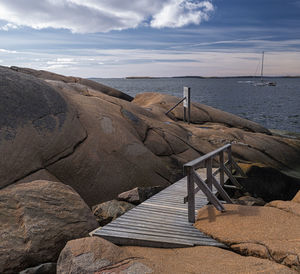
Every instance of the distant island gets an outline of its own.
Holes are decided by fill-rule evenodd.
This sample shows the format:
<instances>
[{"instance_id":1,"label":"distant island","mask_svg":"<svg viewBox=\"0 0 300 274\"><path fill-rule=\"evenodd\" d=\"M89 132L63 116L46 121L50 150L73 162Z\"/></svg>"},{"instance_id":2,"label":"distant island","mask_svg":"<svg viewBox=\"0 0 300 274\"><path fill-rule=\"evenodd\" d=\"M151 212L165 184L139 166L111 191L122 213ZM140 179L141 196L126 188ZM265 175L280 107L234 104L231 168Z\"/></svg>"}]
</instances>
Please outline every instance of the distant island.
<instances>
[{"instance_id":1,"label":"distant island","mask_svg":"<svg viewBox=\"0 0 300 274\"><path fill-rule=\"evenodd\" d=\"M128 77L125 77L125 79L154 79L167 78L165 77L156 77L142 76L132 76Z\"/></svg>"},{"instance_id":2,"label":"distant island","mask_svg":"<svg viewBox=\"0 0 300 274\"><path fill-rule=\"evenodd\" d=\"M252 76L246 75L244 76L203 76L182 76L164 77L159 77L141 76L133 76L125 77L125 79L133 80L138 79L159 79L178 78L184 78L209 79L231 79L248 78L259 79L262 77L260 76ZM264 78L300 78L300 74L299 76L264 76Z\"/></svg>"}]
</instances>

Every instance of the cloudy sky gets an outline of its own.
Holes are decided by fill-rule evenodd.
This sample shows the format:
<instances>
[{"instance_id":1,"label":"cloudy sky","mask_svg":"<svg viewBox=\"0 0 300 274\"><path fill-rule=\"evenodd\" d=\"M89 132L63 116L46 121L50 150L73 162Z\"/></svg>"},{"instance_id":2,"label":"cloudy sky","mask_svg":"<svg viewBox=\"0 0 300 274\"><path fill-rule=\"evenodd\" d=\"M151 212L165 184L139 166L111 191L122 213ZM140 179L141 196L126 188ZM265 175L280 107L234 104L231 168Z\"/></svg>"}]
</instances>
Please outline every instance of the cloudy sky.
<instances>
[{"instance_id":1,"label":"cloudy sky","mask_svg":"<svg viewBox=\"0 0 300 274\"><path fill-rule=\"evenodd\" d=\"M19 66L47 70L67 75L87 77L163 76L195 75L210 76L258 75L261 52L265 50L265 75L300 75L300 0L213 0L209 1L195 0L0 0L0 65L9 66Z\"/></svg>"}]
</instances>

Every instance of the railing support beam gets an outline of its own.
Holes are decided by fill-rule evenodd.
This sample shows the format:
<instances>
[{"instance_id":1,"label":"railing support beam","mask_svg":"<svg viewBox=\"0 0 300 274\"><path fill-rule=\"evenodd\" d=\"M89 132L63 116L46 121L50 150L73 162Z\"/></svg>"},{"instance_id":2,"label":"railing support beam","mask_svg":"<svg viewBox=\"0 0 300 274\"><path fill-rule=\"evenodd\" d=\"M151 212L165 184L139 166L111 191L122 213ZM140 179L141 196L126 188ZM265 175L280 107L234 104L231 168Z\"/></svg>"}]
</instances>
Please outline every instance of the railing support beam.
<instances>
[{"instance_id":1,"label":"railing support beam","mask_svg":"<svg viewBox=\"0 0 300 274\"><path fill-rule=\"evenodd\" d=\"M192 223L195 223L195 189L193 177L193 168L189 167L187 167L185 171L186 171L187 177L187 191L188 195L187 197L188 207L188 221Z\"/></svg>"},{"instance_id":2,"label":"railing support beam","mask_svg":"<svg viewBox=\"0 0 300 274\"><path fill-rule=\"evenodd\" d=\"M239 173L243 176L244 174L242 170L236 163L232 158L231 143L224 146L211 152L188 163L184 165L184 170L187 177L187 191L188 195L184 199L184 203L188 202L188 221L194 224L195 220L195 195L200 189L204 193L209 201L220 211L225 211L224 207L213 192L212 189L213 184L224 200L228 203L232 203L232 201L226 192L223 188L225 182L224 181L225 174L229 177L230 181L235 185L235 188L241 189L242 187L235 178L232 174L233 168ZM206 172L206 180L202 180L200 176L195 170L200 167L203 162L205 162ZM213 158L219 156L219 167L213 174L212 169ZM228 156L228 160L225 164L224 159L224 152L227 152ZM220 172L220 183L214 176ZM195 190L195 188L195 182L197 186Z\"/></svg>"}]
</instances>

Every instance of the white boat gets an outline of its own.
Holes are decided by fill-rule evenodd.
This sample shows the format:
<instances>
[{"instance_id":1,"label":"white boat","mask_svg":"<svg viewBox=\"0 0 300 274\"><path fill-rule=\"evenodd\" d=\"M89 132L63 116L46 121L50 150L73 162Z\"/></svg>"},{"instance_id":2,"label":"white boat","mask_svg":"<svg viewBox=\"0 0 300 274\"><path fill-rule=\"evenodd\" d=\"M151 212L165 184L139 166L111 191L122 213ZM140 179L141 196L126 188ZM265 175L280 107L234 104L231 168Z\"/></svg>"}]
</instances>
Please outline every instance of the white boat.
<instances>
[{"instance_id":1,"label":"white boat","mask_svg":"<svg viewBox=\"0 0 300 274\"><path fill-rule=\"evenodd\" d=\"M264 63L264 50L262 53L262 58L261 73L261 81L259 82L254 82L253 85L256 86L276 86L276 82L268 82L263 79L263 75Z\"/></svg>"}]
</instances>

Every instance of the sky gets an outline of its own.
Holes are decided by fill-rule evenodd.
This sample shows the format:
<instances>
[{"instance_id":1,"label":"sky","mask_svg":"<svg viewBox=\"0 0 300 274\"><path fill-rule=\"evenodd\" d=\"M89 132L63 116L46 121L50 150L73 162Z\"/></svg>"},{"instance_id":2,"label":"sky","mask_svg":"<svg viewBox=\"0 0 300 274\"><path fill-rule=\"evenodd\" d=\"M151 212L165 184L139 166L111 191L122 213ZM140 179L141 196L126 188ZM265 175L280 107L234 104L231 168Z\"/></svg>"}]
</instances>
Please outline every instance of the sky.
<instances>
[{"instance_id":1,"label":"sky","mask_svg":"<svg viewBox=\"0 0 300 274\"><path fill-rule=\"evenodd\" d=\"M134 76L152 76L157 77L180 76L224 76L259 75L262 51L265 51L265 61L264 74L271 76L291 76L300 75L300 0L213 0L209 1L195 0L0 0L0 66L17 66L50 71L66 75L107 78Z\"/></svg>"}]
</instances>

